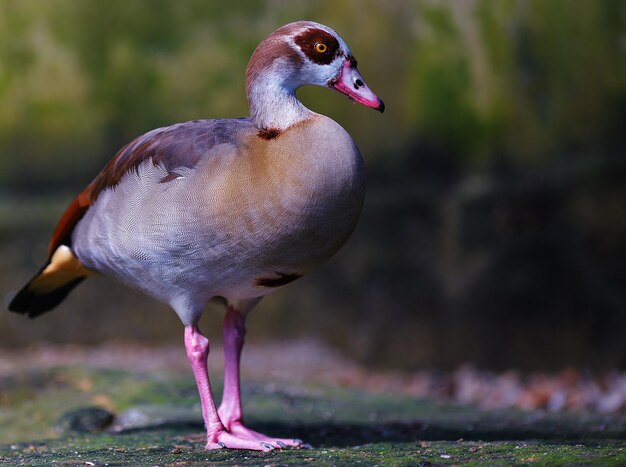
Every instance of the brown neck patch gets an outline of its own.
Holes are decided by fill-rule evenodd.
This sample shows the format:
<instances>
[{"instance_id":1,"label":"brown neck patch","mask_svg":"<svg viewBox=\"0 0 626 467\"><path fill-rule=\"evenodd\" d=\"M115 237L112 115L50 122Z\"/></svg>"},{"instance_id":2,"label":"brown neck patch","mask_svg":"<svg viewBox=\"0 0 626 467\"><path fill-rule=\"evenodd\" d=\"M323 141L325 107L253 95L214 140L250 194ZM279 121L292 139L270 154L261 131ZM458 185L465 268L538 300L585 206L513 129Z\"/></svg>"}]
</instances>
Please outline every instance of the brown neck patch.
<instances>
[{"instance_id":1,"label":"brown neck patch","mask_svg":"<svg viewBox=\"0 0 626 467\"><path fill-rule=\"evenodd\" d=\"M263 129L258 131L258 136L263 139L269 140L277 138L281 133L280 129L274 128L270 128L266 129Z\"/></svg>"},{"instance_id":2,"label":"brown neck patch","mask_svg":"<svg viewBox=\"0 0 626 467\"><path fill-rule=\"evenodd\" d=\"M330 64L336 56L339 49L339 42L333 35L321 29L315 28L308 28L298 35L294 37L294 41L308 58L315 63L320 64ZM323 53L317 49L318 44L323 44Z\"/></svg>"}]
</instances>

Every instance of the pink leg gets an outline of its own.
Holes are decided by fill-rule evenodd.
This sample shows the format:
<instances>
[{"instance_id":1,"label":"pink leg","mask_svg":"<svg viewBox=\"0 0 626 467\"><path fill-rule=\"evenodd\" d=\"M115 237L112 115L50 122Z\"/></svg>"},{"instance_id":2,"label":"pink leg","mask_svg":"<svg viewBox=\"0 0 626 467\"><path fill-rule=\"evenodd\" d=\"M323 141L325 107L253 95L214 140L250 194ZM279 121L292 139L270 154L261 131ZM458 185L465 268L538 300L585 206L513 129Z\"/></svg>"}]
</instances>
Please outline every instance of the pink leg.
<instances>
[{"instance_id":1,"label":"pink leg","mask_svg":"<svg viewBox=\"0 0 626 467\"><path fill-rule=\"evenodd\" d=\"M237 435L226 430L219 417L212 396L207 367L207 361L209 350L209 340L203 336L196 325L185 326L185 345L188 358L191 364L200 396L202 411L207 433L207 440L206 449L218 449L223 448L244 449L268 451L272 450L275 446L263 440L251 440L242 438Z\"/></svg>"},{"instance_id":2,"label":"pink leg","mask_svg":"<svg viewBox=\"0 0 626 467\"><path fill-rule=\"evenodd\" d=\"M240 391L240 361L245 335L245 316L237 311L234 307L229 306L223 323L223 343L225 359L224 387L222 400L219 410L219 415L222 422L229 431L240 438L270 443L282 447L290 446L295 447L302 446L302 441L295 439L282 439L270 437L254 431L243 425Z\"/></svg>"}]
</instances>

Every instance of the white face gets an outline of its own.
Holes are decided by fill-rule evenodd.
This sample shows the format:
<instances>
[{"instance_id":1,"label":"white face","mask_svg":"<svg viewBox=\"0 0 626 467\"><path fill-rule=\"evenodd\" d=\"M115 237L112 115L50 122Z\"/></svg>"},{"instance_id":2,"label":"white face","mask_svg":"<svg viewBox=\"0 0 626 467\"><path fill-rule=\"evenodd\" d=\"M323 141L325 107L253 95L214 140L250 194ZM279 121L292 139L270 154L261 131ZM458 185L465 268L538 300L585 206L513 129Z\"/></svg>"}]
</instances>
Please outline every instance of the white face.
<instances>
[{"instance_id":1,"label":"white face","mask_svg":"<svg viewBox=\"0 0 626 467\"><path fill-rule=\"evenodd\" d=\"M357 69L357 63L348 46L335 31L323 25L315 23L307 23L288 37L289 43L301 59L301 64L293 69L293 73L290 74L289 83L294 89L307 84L328 87L336 90L346 95L352 100L380 111L384 112L384 104L368 87Z\"/></svg>"}]
</instances>

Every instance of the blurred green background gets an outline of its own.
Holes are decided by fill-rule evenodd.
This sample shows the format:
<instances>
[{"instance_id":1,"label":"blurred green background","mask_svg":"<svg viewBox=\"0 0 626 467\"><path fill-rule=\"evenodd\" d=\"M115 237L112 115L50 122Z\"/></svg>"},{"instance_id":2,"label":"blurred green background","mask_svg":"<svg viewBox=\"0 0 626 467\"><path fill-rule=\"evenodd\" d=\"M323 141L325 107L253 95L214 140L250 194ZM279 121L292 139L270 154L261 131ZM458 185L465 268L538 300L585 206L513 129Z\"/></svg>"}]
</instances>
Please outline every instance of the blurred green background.
<instances>
[{"instance_id":1,"label":"blurred green background","mask_svg":"<svg viewBox=\"0 0 626 467\"><path fill-rule=\"evenodd\" d=\"M252 50L267 34L287 22L308 18L334 27L350 46L370 87L386 102L388 111L382 116L318 87L299 91L304 104L337 120L354 136L368 165L369 187L363 218L352 239L335 258L307 277L265 299L250 318L249 339L319 338L370 365L405 369L454 367L466 363L492 368L548 369L571 365L595 368L626 367L626 2L619 0L412 0L281 1L133 0L0 0L0 292L5 303L45 260L47 239L64 208L123 144L144 131L187 119L247 116L243 73ZM33 321L5 312L0 313L0 346L13 348L39 342L95 344L105 341L131 341L148 344L182 340L182 326L168 308L104 278L94 278L79 287L61 307ZM211 305L202 323L210 337L219 338L221 310Z\"/></svg>"}]
</instances>

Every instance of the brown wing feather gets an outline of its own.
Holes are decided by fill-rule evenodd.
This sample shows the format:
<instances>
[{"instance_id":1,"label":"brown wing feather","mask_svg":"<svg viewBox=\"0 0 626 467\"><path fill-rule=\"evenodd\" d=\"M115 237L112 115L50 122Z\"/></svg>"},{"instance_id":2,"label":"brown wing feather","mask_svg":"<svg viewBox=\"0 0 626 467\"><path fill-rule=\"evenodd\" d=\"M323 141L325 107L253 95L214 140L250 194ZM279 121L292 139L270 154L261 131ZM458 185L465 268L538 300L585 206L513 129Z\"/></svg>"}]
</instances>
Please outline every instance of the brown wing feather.
<instances>
[{"instance_id":1,"label":"brown wing feather","mask_svg":"<svg viewBox=\"0 0 626 467\"><path fill-rule=\"evenodd\" d=\"M71 242L71 234L76 224L84 215L91 203L87 190L88 188L72 201L60 219L51 237L48 248L49 257L51 258L54 253L61 244L69 245Z\"/></svg>"},{"instance_id":2,"label":"brown wing feather","mask_svg":"<svg viewBox=\"0 0 626 467\"><path fill-rule=\"evenodd\" d=\"M238 128L247 127L252 128L252 124L246 119L230 119L226 120L197 120L157 129L140 136L122 148L95 178L68 207L56 227L49 244L49 255L51 256L61 244L70 245L72 232L76 224L84 215L90 205L94 203L103 190L115 187L124 175L134 170L147 159L151 159L154 165L163 165L170 174L178 167L193 168L203 156L207 155L212 147L218 144L232 141L232 135ZM166 182L177 177L166 178L161 181Z\"/></svg>"}]
</instances>

